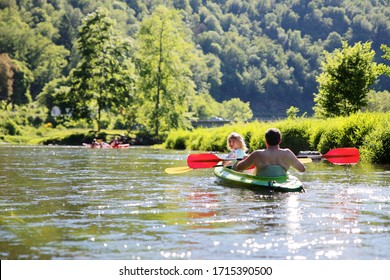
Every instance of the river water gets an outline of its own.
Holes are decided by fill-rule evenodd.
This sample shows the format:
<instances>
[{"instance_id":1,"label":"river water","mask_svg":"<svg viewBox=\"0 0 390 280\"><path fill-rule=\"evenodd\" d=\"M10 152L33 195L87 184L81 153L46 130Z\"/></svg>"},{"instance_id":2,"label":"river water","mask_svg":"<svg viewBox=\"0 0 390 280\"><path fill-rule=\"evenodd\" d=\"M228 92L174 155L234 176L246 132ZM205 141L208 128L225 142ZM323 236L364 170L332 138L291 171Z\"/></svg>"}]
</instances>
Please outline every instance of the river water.
<instances>
[{"instance_id":1,"label":"river water","mask_svg":"<svg viewBox=\"0 0 390 280\"><path fill-rule=\"evenodd\" d=\"M59 259L166 260L258 259L279 260L292 259L321 260L390 260L390 167L369 165L360 163L349 167L333 165L324 161L306 165L307 171L301 174L291 170L303 182L306 192L268 195L238 188L225 187L215 178L211 169L196 170L176 175L164 173L165 168L186 165L187 152L161 150L144 147L132 147L128 149L91 149L80 147L62 147L12 146L0 145L0 259Z\"/></svg>"}]
</instances>

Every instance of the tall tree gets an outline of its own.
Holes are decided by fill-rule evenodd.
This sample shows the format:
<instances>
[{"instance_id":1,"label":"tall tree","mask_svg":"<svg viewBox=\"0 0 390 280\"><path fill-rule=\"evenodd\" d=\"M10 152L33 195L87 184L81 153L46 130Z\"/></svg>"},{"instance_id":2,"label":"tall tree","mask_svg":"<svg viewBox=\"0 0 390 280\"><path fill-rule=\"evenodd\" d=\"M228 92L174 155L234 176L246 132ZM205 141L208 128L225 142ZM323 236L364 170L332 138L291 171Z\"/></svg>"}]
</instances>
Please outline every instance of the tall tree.
<instances>
[{"instance_id":1,"label":"tall tree","mask_svg":"<svg viewBox=\"0 0 390 280\"><path fill-rule=\"evenodd\" d=\"M375 53L371 48L371 42L363 43L357 43L353 46L349 46L345 41L342 49L337 49L332 53L325 52L325 59L322 64L322 72L317 78L319 85L319 92L315 95L315 99L316 104L314 108L316 115L324 117L347 116L359 110L367 104L367 95L371 86L374 84L379 74L377 64L373 61Z\"/></svg>"},{"instance_id":2,"label":"tall tree","mask_svg":"<svg viewBox=\"0 0 390 280\"><path fill-rule=\"evenodd\" d=\"M120 41L113 33L113 21L109 18L106 10L99 8L94 12L86 16L80 29L80 37L78 41L78 48L82 59L70 75L72 83L68 98L72 115L75 118L83 118L90 121L97 120L98 131L101 127L102 112L116 112L120 109L127 106L132 102L132 98L131 94L134 81L134 67L127 54L129 44Z\"/></svg>"},{"instance_id":3,"label":"tall tree","mask_svg":"<svg viewBox=\"0 0 390 280\"><path fill-rule=\"evenodd\" d=\"M8 55L6 54L0 54L0 101L5 101L6 106L11 102L11 98L13 94L13 79L14 73L11 61Z\"/></svg>"},{"instance_id":4,"label":"tall tree","mask_svg":"<svg viewBox=\"0 0 390 280\"><path fill-rule=\"evenodd\" d=\"M5 105L5 109L11 103L13 108L15 104L16 105L20 105L27 104L32 101L30 93L29 88L33 80L33 75L32 73L23 62L18 61L9 57L8 54L0 54L0 101L4 101Z\"/></svg>"},{"instance_id":5,"label":"tall tree","mask_svg":"<svg viewBox=\"0 0 390 280\"><path fill-rule=\"evenodd\" d=\"M138 50L139 83L138 87L140 95L141 105L139 109L139 118L140 122L143 126L151 131L154 136L158 138L162 132L164 133L171 129L182 127L186 124L184 114L188 108L186 97L194 94L195 85L191 78L192 74L189 63L193 57L195 47L192 42L189 29L183 22L182 17L178 11L173 9L169 9L163 6L158 6L151 16L144 18L141 25L137 38Z\"/></svg>"}]
</instances>

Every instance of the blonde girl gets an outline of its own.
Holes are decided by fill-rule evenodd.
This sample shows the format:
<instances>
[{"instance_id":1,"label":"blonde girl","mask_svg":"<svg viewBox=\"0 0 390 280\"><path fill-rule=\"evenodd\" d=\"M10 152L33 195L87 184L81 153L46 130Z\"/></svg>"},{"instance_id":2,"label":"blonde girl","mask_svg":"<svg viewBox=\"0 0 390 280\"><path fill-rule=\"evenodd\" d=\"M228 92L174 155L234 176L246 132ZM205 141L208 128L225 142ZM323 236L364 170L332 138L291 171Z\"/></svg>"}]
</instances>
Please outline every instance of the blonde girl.
<instances>
[{"instance_id":1,"label":"blonde girl","mask_svg":"<svg viewBox=\"0 0 390 280\"><path fill-rule=\"evenodd\" d=\"M246 151L248 150L246 146L245 142L243 138L239 133L233 132L227 138L227 147L230 152L227 156L227 158L241 158L241 159L246 156ZM230 165L234 162L224 162L224 165Z\"/></svg>"}]
</instances>

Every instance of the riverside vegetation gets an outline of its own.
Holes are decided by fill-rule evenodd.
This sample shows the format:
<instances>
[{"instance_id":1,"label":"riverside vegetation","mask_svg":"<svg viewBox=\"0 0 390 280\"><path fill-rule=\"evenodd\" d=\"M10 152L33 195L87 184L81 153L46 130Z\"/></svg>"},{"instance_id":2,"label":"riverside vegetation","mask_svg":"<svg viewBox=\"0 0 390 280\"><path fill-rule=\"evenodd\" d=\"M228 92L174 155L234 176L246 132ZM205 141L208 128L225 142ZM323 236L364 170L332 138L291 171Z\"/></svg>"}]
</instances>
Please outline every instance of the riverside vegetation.
<instances>
[{"instance_id":1,"label":"riverside vegetation","mask_svg":"<svg viewBox=\"0 0 390 280\"><path fill-rule=\"evenodd\" d=\"M361 154L361 160L365 162L381 164L390 164L390 117L390 112L385 113L358 113L345 117L341 117L326 119L304 118L291 118L284 120L269 122L261 122L257 121L245 124L241 123L214 128L199 128L192 131L179 130L173 131L169 134L164 144L165 148L209 151L226 152L226 136L233 131L239 133L243 136L251 151L258 149L265 148L264 134L268 128L273 127L280 129L283 135L282 147L288 147L295 153L305 150L315 150L324 153L333 148L342 147L355 147L359 149Z\"/></svg>"},{"instance_id":2,"label":"riverside vegetation","mask_svg":"<svg viewBox=\"0 0 390 280\"><path fill-rule=\"evenodd\" d=\"M248 123L238 123L212 128L199 128L192 130L174 130L169 133L165 141L160 147L171 149L179 149L226 152L226 138L233 130L243 135L250 151L265 147L264 136L265 131L271 127L277 127L283 134L282 147L288 147L295 153L305 150L315 150L324 153L335 147L354 147L359 148L361 155L361 160L369 163L386 164L390 163L390 112L382 113L366 113L353 114L347 117L341 117L322 119L299 117L292 117L287 119L270 122L255 121ZM105 141L109 140L113 135L123 135L136 142L147 143L141 134L130 134L125 130L106 130L98 132L78 127L69 128L53 127L48 123L44 123L45 113L42 109L19 110L19 115L7 116L12 112L0 111L0 123L3 128L0 133L0 142L20 144L48 145L46 144L79 145L83 142L90 142L94 138L99 138Z\"/></svg>"},{"instance_id":3,"label":"riverside vegetation","mask_svg":"<svg viewBox=\"0 0 390 280\"><path fill-rule=\"evenodd\" d=\"M47 109L30 104L29 106L22 106L13 111L4 111L0 110L0 142L11 144L44 145L80 145L84 142L90 143L95 138L105 141L109 141L116 136L120 135L128 139L133 139L134 143L138 138L142 137L142 133L137 136L128 132L124 129L106 129L99 132L87 128L86 124L80 122L76 123L69 123L66 127L61 125L54 127L51 122L47 122Z\"/></svg>"},{"instance_id":4,"label":"riverside vegetation","mask_svg":"<svg viewBox=\"0 0 390 280\"><path fill-rule=\"evenodd\" d=\"M387 45L390 34L389 4L382 0L304 1L254 0L206 1L146 0L59 0L23 1L9 0L0 2L0 110L15 111L17 106L29 106L36 102L47 110L46 123L71 128L84 123L84 128L142 130L158 142L162 142L171 129L189 129L194 121L218 117L227 118L236 122L272 116L285 117L284 112L292 106L309 115L316 113L329 117L349 114L366 105L367 90L373 90L376 101L389 96L390 72L385 67L390 58L390 49ZM338 79L330 79L335 71Z\"/></svg>"},{"instance_id":5,"label":"riverside vegetation","mask_svg":"<svg viewBox=\"0 0 390 280\"><path fill-rule=\"evenodd\" d=\"M371 162L388 163L388 116L390 97L388 89L390 73L390 47L386 45L390 27L386 17L389 7L381 1L341 1L337 4L320 1L289 2L271 1L166 1L150 1L150 5L144 5L142 1L65 1L19 1L11 0L0 3L0 141L11 143L80 145L97 137L105 141L119 134L131 139L133 144L139 143L145 145L165 142L166 148L177 148L224 151L226 135L233 130L244 134L251 149L263 147L263 132L270 126L277 126L284 134L284 144L296 151L310 149L324 152L334 147L353 146L361 149L364 160ZM215 116L231 120L235 125L209 130L192 130L193 121L208 119ZM284 112L292 118L270 124L258 122L240 125L260 114L285 117ZM297 113L302 110L305 116L314 114L314 118L297 117Z\"/></svg>"}]
</instances>

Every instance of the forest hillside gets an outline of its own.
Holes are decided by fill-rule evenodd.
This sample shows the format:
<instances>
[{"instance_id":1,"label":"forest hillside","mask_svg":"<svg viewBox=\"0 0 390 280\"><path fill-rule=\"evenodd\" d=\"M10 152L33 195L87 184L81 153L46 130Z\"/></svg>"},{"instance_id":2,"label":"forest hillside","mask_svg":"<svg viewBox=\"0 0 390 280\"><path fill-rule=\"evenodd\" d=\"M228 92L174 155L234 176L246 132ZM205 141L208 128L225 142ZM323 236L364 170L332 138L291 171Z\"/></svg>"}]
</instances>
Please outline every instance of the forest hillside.
<instances>
[{"instance_id":1,"label":"forest hillside","mask_svg":"<svg viewBox=\"0 0 390 280\"><path fill-rule=\"evenodd\" d=\"M23 0L0 0L0 64L7 65L7 60L13 60L13 67L18 69L13 77L13 103L22 104L34 101L48 83L63 76L67 76L80 60L80 55L76 47L80 27L85 16L100 7L107 8L109 17L115 21L115 28L122 37L132 41L139 30L141 21L159 5L180 10L185 23L192 32L191 37L197 49L204 54L207 69L199 69L198 75L192 78L206 81L203 85L195 80L196 90L210 95L219 102L237 97L250 104L254 117L285 116L286 110L291 106L298 107L301 113L313 114L313 94L318 92L316 78L320 72L320 63L325 51L331 52L340 47L345 40L350 44L371 41L373 49L376 53L375 62L383 62L380 45L389 44L390 34L390 6L388 0L219 0L212 1L204 0ZM390 86L390 77L381 76L375 85L375 91L389 90ZM5 99L4 89L0 98ZM207 77L199 77L200 73Z\"/></svg>"}]
</instances>

